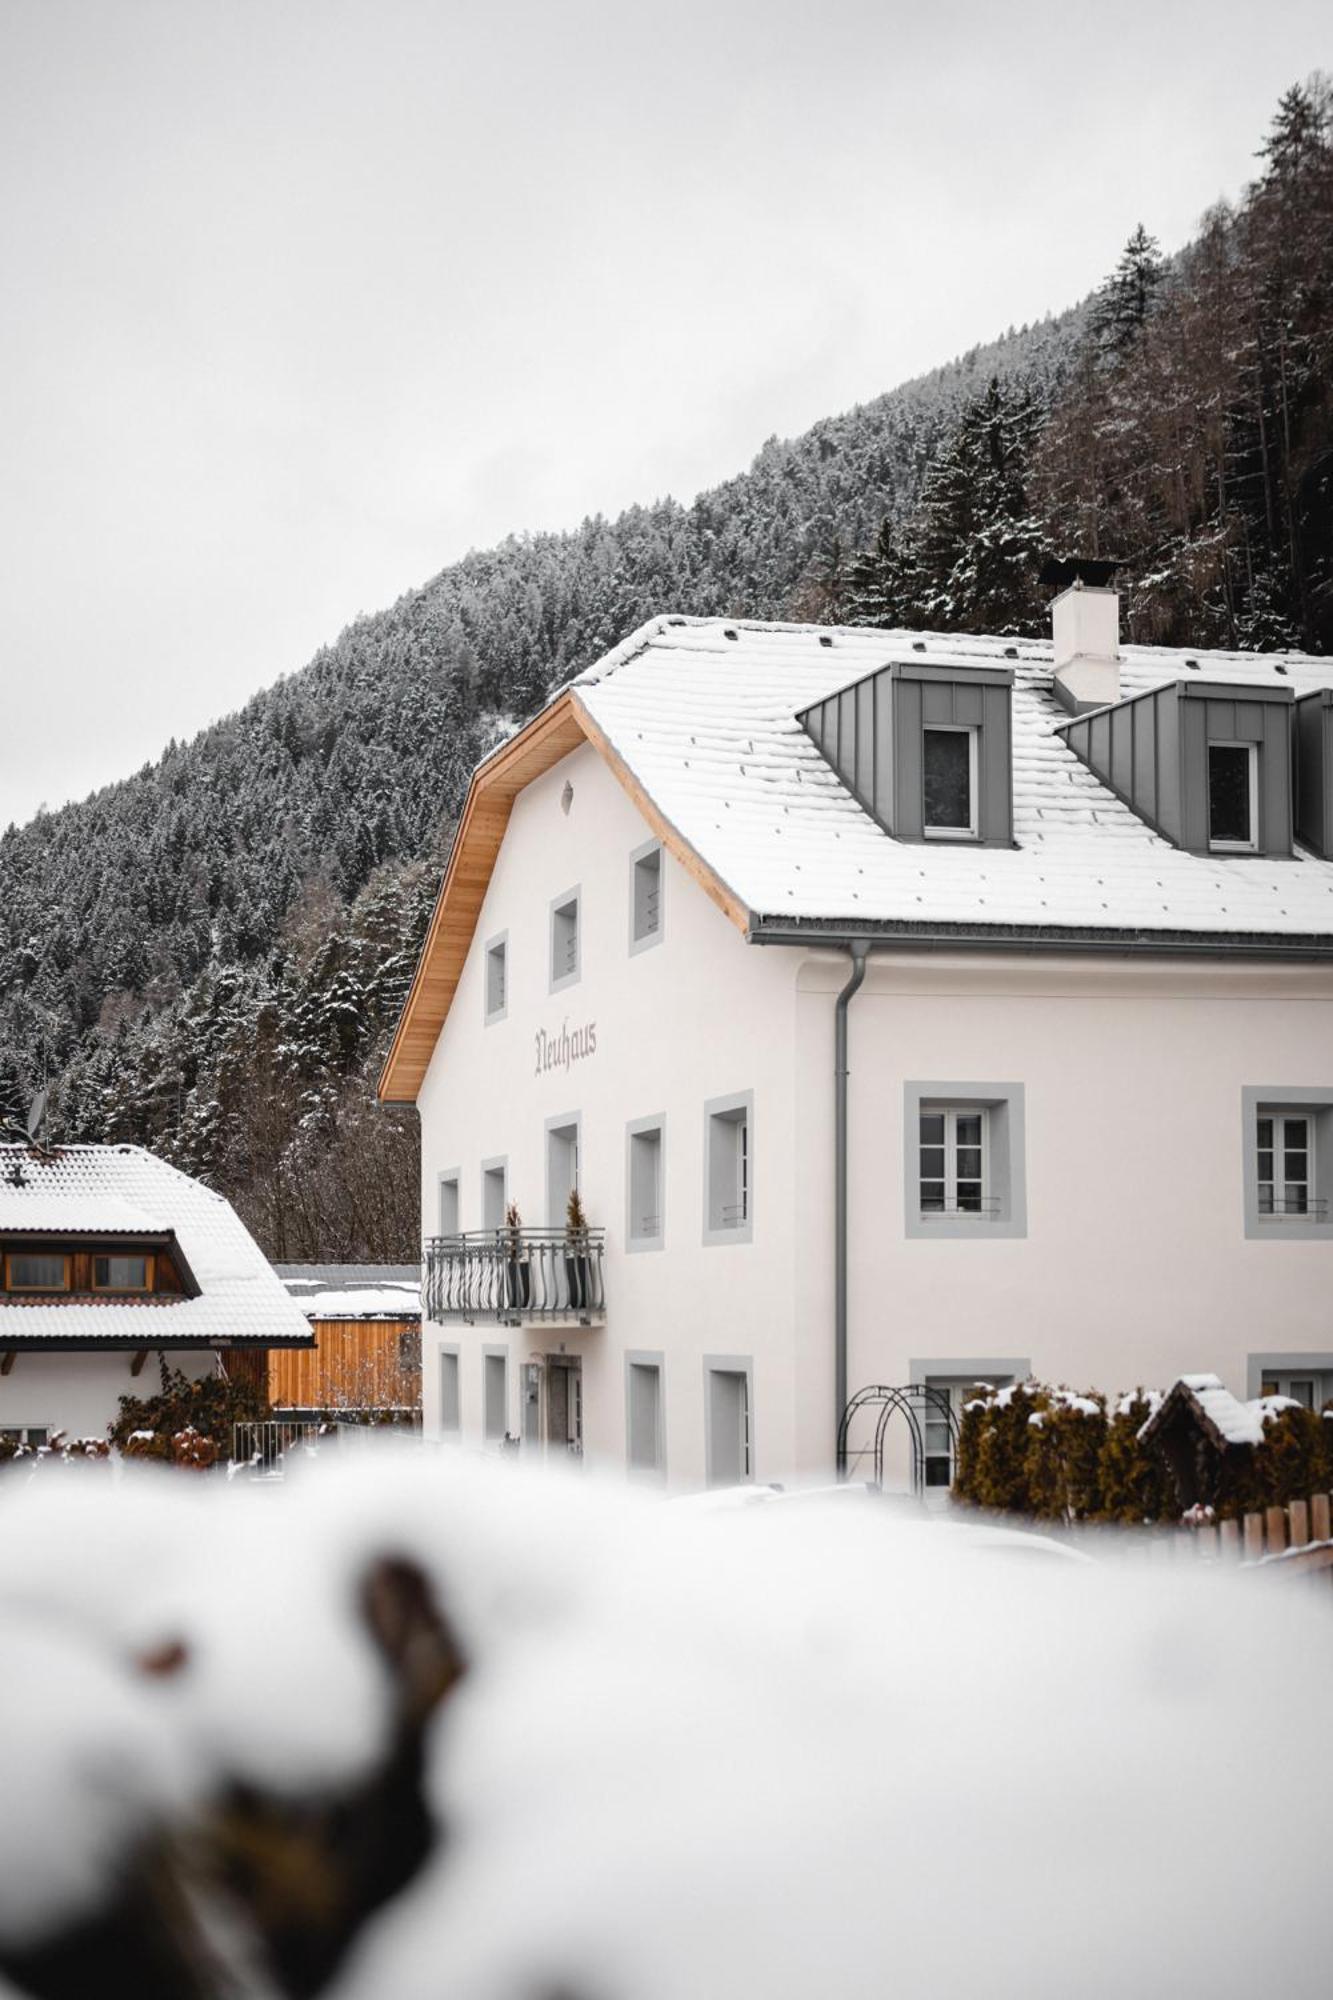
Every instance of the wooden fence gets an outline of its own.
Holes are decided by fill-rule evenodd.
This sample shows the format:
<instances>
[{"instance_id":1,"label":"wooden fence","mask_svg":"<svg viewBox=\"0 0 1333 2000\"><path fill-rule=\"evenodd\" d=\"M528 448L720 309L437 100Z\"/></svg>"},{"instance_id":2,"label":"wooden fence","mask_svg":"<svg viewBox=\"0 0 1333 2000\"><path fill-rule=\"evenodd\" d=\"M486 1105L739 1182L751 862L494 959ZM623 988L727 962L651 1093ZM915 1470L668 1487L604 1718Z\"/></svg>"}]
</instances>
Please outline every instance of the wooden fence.
<instances>
[{"instance_id":1,"label":"wooden fence","mask_svg":"<svg viewBox=\"0 0 1333 2000\"><path fill-rule=\"evenodd\" d=\"M1286 1504L1248 1513L1240 1520L1181 1524L1164 1537L1156 1538L1154 1552L1234 1563L1249 1569L1275 1569L1302 1574L1333 1570L1333 1495L1321 1493Z\"/></svg>"}]
</instances>

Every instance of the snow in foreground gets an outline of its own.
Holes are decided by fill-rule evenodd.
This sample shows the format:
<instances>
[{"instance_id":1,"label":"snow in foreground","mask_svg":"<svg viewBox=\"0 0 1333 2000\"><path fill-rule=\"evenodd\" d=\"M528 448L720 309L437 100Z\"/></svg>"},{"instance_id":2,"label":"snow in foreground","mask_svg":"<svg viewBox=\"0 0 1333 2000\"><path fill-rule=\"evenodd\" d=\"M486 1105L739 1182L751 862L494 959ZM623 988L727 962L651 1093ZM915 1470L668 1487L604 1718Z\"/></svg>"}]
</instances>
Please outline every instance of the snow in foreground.
<instances>
[{"instance_id":1,"label":"snow in foreground","mask_svg":"<svg viewBox=\"0 0 1333 2000\"><path fill-rule=\"evenodd\" d=\"M10 1965L98 1915L163 1828L203 1827L224 1792L278 1802L348 1795L384 1766L401 1714L361 1611L361 1580L386 1555L420 1566L464 1667L428 1727L425 1790L443 1834L413 1881L366 1923L328 1990L346 2000L550 2000L809 2000L830 1993L1030 1996L1324 1994L1329 1986L1319 1915L1333 1828L1333 1793L1309 1757L1327 1697L1333 1626L1327 1607L1268 1578L1044 1558L1027 1545L903 1519L851 1496L716 1511L649 1500L606 1485L428 1453L387 1450L257 1491L165 1474L38 1480L0 1490L0 1693L6 1781L0 1827L0 1956ZM241 1991L270 1993L251 1953Z\"/></svg>"}]
</instances>

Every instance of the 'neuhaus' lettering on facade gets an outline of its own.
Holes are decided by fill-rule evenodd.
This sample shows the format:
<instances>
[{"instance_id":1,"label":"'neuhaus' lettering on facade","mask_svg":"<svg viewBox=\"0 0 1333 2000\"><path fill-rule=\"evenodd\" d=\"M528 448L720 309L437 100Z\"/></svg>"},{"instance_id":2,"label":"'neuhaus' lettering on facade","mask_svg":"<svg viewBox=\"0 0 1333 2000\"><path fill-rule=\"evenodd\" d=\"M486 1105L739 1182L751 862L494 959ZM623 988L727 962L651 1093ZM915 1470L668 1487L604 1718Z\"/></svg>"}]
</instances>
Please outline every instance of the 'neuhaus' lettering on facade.
<instances>
[{"instance_id":1,"label":"'neuhaus' lettering on facade","mask_svg":"<svg viewBox=\"0 0 1333 2000\"><path fill-rule=\"evenodd\" d=\"M567 1070L575 1063L595 1053L597 1030L595 1022L590 1022L571 1031L566 1019L558 1036L551 1036L539 1028L535 1036L536 1069L535 1074L539 1076L553 1070Z\"/></svg>"}]
</instances>

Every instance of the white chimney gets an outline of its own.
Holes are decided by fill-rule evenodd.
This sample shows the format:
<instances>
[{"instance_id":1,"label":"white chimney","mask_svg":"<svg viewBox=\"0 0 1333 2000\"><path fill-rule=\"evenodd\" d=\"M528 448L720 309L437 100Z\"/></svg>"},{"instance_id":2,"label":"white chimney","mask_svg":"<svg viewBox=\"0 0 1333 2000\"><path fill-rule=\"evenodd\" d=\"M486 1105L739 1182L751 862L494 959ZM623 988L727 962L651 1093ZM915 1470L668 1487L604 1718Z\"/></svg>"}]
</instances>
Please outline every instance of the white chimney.
<instances>
[{"instance_id":1,"label":"white chimney","mask_svg":"<svg viewBox=\"0 0 1333 2000\"><path fill-rule=\"evenodd\" d=\"M1113 588L1090 586L1075 579L1052 603L1054 654L1054 690L1061 704L1075 714L1117 702L1120 698L1119 621L1119 593Z\"/></svg>"}]
</instances>

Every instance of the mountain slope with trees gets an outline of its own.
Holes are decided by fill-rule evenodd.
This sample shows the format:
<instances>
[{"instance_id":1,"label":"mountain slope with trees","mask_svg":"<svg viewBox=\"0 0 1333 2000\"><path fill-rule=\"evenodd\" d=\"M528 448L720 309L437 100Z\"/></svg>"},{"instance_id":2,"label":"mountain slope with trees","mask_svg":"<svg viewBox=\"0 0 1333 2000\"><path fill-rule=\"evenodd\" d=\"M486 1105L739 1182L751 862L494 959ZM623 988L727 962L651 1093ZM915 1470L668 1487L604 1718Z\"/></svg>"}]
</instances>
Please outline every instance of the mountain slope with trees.
<instances>
[{"instance_id":1,"label":"mountain slope with trees","mask_svg":"<svg viewBox=\"0 0 1333 2000\"><path fill-rule=\"evenodd\" d=\"M371 1084L404 993L472 764L558 684L657 611L918 624L944 629L1041 630L1048 614L1036 571L1053 547L1117 555L1135 637L1229 644L1332 644L1333 452L1329 97L1318 79L1284 97L1254 185L1236 210L1216 210L1196 243L1168 265L1142 229L1091 302L999 341L791 441L769 440L747 472L684 506L669 500L469 555L381 613L358 620L304 669L126 781L0 837L0 1117L21 1117L33 1090L49 1082L51 1136L144 1142L226 1191L275 1257L410 1257L418 1232L414 1119L375 1108Z\"/></svg>"}]
</instances>

